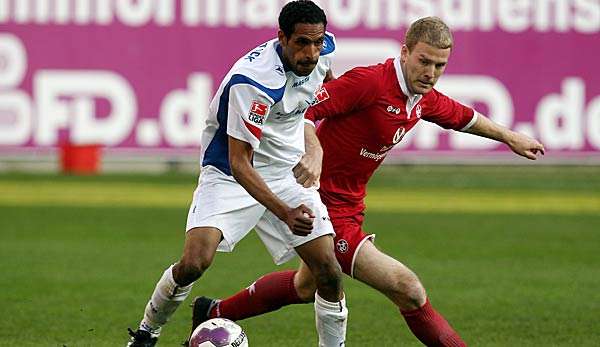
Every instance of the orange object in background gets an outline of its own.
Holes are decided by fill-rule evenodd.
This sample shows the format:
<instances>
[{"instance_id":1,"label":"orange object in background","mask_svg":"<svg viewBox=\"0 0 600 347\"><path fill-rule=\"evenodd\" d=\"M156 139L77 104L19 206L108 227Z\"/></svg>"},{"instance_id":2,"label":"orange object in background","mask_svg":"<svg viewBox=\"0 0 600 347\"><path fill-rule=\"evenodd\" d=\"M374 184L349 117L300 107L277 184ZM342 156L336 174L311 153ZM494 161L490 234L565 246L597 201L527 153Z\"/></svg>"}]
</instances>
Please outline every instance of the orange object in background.
<instances>
[{"instance_id":1,"label":"orange object in background","mask_svg":"<svg viewBox=\"0 0 600 347\"><path fill-rule=\"evenodd\" d=\"M76 145L67 143L60 146L60 159L61 169L63 173L71 174L90 175L96 174L100 171L101 149L100 145Z\"/></svg>"}]
</instances>

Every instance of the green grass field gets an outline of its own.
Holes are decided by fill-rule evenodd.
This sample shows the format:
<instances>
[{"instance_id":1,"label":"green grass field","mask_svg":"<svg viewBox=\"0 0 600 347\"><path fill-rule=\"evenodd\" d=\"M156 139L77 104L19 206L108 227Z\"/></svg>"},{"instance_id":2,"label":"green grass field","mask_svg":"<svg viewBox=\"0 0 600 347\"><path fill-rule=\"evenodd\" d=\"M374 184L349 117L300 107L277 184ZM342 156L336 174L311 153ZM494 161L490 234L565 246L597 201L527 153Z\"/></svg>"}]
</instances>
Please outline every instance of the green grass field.
<instances>
[{"instance_id":1,"label":"green grass field","mask_svg":"<svg viewBox=\"0 0 600 347\"><path fill-rule=\"evenodd\" d=\"M599 346L600 336L600 167L520 167L385 167L371 183L365 229L377 234L377 245L415 270L427 288L431 300L471 346ZM45 175L0 174L0 298L0 346L124 346L127 337L126 327L136 328L150 293L165 267L180 256L188 204L197 178L191 175L172 174L160 176L116 175L81 177ZM386 298L360 283L347 279L345 283L350 313L347 345L352 346L420 346L411 334L397 310ZM195 284L192 295L225 296L249 284L259 275L276 269L258 238L252 234L230 254L219 254L209 272ZM312 305L298 305L240 322L249 335L251 346L316 346ZM186 301L165 329L159 345L176 346L186 337L191 313ZM284 267L296 267L295 260Z\"/></svg>"}]
</instances>

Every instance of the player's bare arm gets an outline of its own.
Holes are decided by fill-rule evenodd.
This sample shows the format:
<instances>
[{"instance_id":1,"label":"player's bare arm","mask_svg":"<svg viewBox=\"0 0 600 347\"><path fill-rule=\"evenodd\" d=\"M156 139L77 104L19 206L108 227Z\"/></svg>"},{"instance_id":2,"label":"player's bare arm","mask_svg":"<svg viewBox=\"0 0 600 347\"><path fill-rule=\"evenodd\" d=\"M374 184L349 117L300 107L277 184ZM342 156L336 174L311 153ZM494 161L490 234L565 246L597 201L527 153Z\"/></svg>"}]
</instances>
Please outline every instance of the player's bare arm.
<instances>
[{"instance_id":1,"label":"player's bare arm","mask_svg":"<svg viewBox=\"0 0 600 347\"><path fill-rule=\"evenodd\" d=\"M517 154L532 160L536 160L539 152L542 156L545 152L544 146L536 140L524 134L517 132L511 130L492 121L488 118L480 114L479 114L475 123L470 128L464 131L472 134L492 139L506 144Z\"/></svg>"},{"instance_id":2,"label":"player's bare arm","mask_svg":"<svg viewBox=\"0 0 600 347\"><path fill-rule=\"evenodd\" d=\"M307 188L318 184L322 168L323 151L315 131L315 126L311 124L305 124L304 128L305 148L305 153L298 164L293 169L294 175L296 178L297 182Z\"/></svg>"},{"instance_id":3,"label":"player's bare arm","mask_svg":"<svg viewBox=\"0 0 600 347\"><path fill-rule=\"evenodd\" d=\"M271 191L252 165L252 159L253 151L251 145L248 143L229 136L228 140L229 148L229 159L232 175L245 190L259 202L272 212L280 219L285 222L293 233L300 236L305 236L311 233L313 225L314 214L309 208L302 204L295 208L291 208L282 201Z\"/></svg>"}]
</instances>

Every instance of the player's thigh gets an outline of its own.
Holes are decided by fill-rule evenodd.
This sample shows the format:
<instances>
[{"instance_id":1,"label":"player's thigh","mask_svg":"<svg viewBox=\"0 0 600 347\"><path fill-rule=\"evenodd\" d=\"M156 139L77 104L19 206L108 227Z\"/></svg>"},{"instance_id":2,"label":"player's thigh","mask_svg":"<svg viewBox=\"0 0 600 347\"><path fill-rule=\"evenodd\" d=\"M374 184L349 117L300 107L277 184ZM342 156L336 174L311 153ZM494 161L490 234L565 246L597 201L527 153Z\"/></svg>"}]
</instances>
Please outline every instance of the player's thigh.
<instances>
[{"instance_id":1,"label":"player's thigh","mask_svg":"<svg viewBox=\"0 0 600 347\"><path fill-rule=\"evenodd\" d=\"M341 267L343 272L351 277L354 277L354 263L359 250L365 242L374 238L376 236L372 234L366 234L362 229L362 222L363 218L362 213L358 215L345 217L335 217L331 219L335 231L334 244L334 249L335 255Z\"/></svg>"},{"instance_id":2,"label":"player's thigh","mask_svg":"<svg viewBox=\"0 0 600 347\"><path fill-rule=\"evenodd\" d=\"M261 239L272 256L275 263L281 264L291 259L298 253L311 269L314 262L335 262L333 251L332 235L334 234L333 227L329 218L326 207L322 203L316 190L302 187L292 180L286 188L276 187L271 189L289 206L295 207L301 204L308 206L315 215L312 232L306 236L299 236L292 233L288 226L271 212L267 210L257 224L255 229ZM311 251L318 248L318 251Z\"/></svg>"},{"instance_id":3,"label":"player's thigh","mask_svg":"<svg viewBox=\"0 0 600 347\"><path fill-rule=\"evenodd\" d=\"M218 229L222 235L222 239L218 247L218 251L232 251L237 243L250 232L267 209L249 195L247 191L232 178L211 167L203 168L198 185L194 193L193 200L190 206L187 219L186 230L188 234L193 230L196 235L193 240L203 237L202 233L212 229ZM195 250L192 245L191 251Z\"/></svg>"},{"instance_id":4,"label":"player's thigh","mask_svg":"<svg viewBox=\"0 0 600 347\"><path fill-rule=\"evenodd\" d=\"M332 266L339 267L333 251L333 237L330 235L324 235L296 247L295 250L311 272L314 275L323 268L327 266Z\"/></svg>"},{"instance_id":5,"label":"player's thigh","mask_svg":"<svg viewBox=\"0 0 600 347\"><path fill-rule=\"evenodd\" d=\"M419 305L423 304L425 299L425 292L416 274L406 266L399 261L377 249L371 241L367 241L358 251L354 265L354 272L355 278L364 283L381 292L393 301L400 306L406 306L416 301Z\"/></svg>"}]
</instances>

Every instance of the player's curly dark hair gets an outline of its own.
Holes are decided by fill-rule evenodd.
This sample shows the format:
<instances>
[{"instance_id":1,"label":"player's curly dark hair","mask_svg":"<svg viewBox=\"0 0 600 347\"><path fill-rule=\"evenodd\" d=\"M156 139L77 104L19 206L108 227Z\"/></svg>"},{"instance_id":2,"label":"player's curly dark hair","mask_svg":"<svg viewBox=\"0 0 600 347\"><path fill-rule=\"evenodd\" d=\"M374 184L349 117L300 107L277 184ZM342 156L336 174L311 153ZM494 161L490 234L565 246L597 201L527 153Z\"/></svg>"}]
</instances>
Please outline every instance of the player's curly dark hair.
<instances>
[{"instance_id":1,"label":"player's curly dark hair","mask_svg":"<svg viewBox=\"0 0 600 347\"><path fill-rule=\"evenodd\" d=\"M287 3L282 9L278 19L279 27L288 38L295 32L295 25L299 23L314 24L322 23L326 29L327 23L326 15L323 10L313 2L309 0L298 0Z\"/></svg>"}]
</instances>

